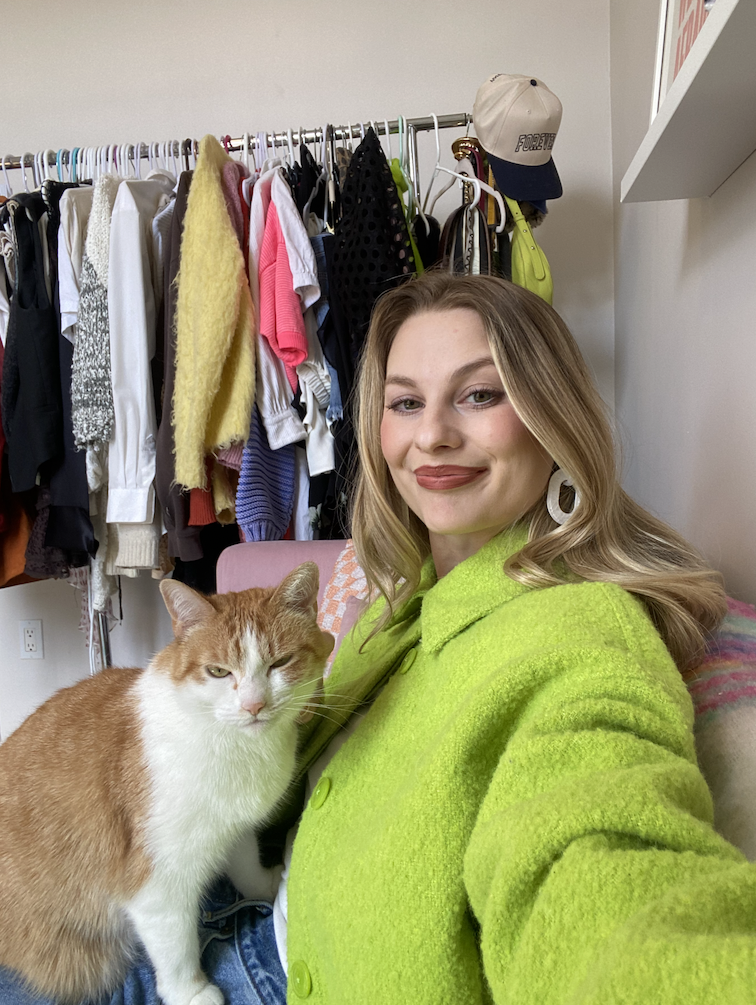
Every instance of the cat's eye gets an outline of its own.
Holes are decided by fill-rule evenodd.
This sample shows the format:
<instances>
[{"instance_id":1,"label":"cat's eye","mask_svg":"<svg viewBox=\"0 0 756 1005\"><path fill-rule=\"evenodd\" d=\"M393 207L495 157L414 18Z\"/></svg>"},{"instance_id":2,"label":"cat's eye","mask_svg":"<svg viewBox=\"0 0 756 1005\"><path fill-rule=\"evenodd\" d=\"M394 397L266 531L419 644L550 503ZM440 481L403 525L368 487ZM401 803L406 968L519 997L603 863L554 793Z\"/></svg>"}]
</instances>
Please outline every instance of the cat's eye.
<instances>
[{"instance_id":1,"label":"cat's eye","mask_svg":"<svg viewBox=\"0 0 756 1005\"><path fill-rule=\"evenodd\" d=\"M208 674L214 677L218 678L222 678L226 677L230 675L230 671L224 668L216 666L209 666L205 669L207 669Z\"/></svg>"},{"instance_id":2,"label":"cat's eye","mask_svg":"<svg viewBox=\"0 0 756 1005\"><path fill-rule=\"evenodd\" d=\"M280 657L276 660L270 664L270 668L273 669L281 668L291 661L293 654L287 654Z\"/></svg>"}]
</instances>

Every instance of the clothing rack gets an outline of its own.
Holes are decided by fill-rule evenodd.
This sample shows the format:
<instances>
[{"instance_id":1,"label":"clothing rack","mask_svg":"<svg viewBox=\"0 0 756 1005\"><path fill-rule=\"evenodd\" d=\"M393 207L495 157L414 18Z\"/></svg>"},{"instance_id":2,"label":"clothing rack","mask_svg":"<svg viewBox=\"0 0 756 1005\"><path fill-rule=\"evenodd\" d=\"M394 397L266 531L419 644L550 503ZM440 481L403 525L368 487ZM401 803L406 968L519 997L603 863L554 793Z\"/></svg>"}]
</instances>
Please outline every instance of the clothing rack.
<instances>
[{"instance_id":1,"label":"clothing rack","mask_svg":"<svg viewBox=\"0 0 756 1005\"><path fill-rule=\"evenodd\" d=\"M378 135L400 134L403 125L399 119L385 120L371 119L343 125L327 124L321 127L263 133L271 147L323 142L324 134L326 142L361 138L367 126L372 125ZM131 162L138 153L139 160L166 155L179 162L183 158L188 170L190 156L198 154L199 142L195 139L187 138L182 141L176 140L150 144L124 144L121 148L111 145L96 148L108 155L120 148ZM48 149L37 154L2 155L0 166L3 172L34 167L39 158L43 166L56 168L59 177L62 181L62 169L70 166L72 149ZM418 168L417 133L435 130L436 123L431 115L404 119L409 143L408 155L411 177L418 182ZM472 122L472 117L468 112L437 116L438 129L459 128L468 129ZM239 137L226 136L221 139L227 151L252 151L257 133L249 133Z\"/></svg>"},{"instance_id":2,"label":"clothing rack","mask_svg":"<svg viewBox=\"0 0 756 1005\"><path fill-rule=\"evenodd\" d=\"M416 185L419 181L417 134L437 129L455 128L468 130L473 118L469 113L462 113L401 119L360 121L343 125L326 124L320 127L269 133L245 134L240 137L225 136L220 139L227 152L253 151L259 135L274 152L277 147L288 149L302 143L311 144L324 143L329 144L362 138L367 127L371 125L379 136L404 133L406 137L409 173ZM114 164L114 158L119 155L133 164L136 159L171 158L179 169L183 158L185 168L189 170L191 157L199 153L199 142L195 139L188 138L182 141L174 140L150 144L139 143L94 148L103 167ZM79 148L24 153L20 156L4 155L0 160L0 168L4 175L7 171L36 167L39 172L47 168L55 169L59 179L63 180L63 168L68 169ZM111 666L110 634L106 614L98 611L94 620L100 642L103 667Z\"/></svg>"}]
</instances>

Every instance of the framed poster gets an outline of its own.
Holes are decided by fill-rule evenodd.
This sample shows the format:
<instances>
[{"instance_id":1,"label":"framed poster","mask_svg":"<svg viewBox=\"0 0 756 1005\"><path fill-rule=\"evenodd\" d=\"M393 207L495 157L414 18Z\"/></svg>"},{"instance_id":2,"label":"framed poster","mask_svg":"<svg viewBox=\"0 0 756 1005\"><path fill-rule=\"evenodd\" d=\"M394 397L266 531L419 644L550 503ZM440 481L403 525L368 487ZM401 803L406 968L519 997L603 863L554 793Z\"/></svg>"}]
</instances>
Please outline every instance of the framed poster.
<instances>
[{"instance_id":1,"label":"framed poster","mask_svg":"<svg viewBox=\"0 0 756 1005\"><path fill-rule=\"evenodd\" d=\"M661 0L659 27L651 120L655 116L668 91L679 72L709 12L717 0Z\"/></svg>"}]
</instances>

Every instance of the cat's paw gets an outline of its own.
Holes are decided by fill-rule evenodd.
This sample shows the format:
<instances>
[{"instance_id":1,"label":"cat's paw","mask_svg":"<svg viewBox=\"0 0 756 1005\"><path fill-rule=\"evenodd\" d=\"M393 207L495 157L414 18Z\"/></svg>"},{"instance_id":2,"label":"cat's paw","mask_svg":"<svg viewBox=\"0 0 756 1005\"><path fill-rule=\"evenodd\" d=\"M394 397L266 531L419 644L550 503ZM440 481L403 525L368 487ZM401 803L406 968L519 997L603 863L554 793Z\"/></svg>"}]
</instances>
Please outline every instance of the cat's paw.
<instances>
[{"instance_id":1,"label":"cat's paw","mask_svg":"<svg viewBox=\"0 0 756 1005\"><path fill-rule=\"evenodd\" d=\"M224 1005L224 996L218 987L212 984L207 984L204 988L193 997L188 1005Z\"/></svg>"}]
</instances>

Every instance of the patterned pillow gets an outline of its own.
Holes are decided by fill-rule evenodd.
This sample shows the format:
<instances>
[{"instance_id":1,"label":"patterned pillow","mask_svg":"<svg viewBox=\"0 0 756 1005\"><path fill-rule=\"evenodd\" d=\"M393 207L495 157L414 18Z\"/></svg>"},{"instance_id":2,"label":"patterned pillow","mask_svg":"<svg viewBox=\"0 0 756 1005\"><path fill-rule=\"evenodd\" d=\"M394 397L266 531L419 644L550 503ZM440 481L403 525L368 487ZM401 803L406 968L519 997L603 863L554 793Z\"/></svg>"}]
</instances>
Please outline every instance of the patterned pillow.
<instances>
[{"instance_id":1,"label":"patterned pillow","mask_svg":"<svg viewBox=\"0 0 756 1005\"><path fill-rule=\"evenodd\" d=\"M725 708L756 706L756 608L728 597L728 614L719 630L710 640L705 658L700 665L688 673L685 678L695 707L697 728L703 727Z\"/></svg>"},{"instance_id":2,"label":"patterned pillow","mask_svg":"<svg viewBox=\"0 0 756 1005\"><path fill-rule=\"evenodd\" d=\"M718 632L711 638L704 661L685 677L695 710L694 730L700 766L712 792L716 829L752 859L756 861L756 609L744 603L729 598L729 612Z\"/></svg>"},{"instance_id":3,"label":"patterned pillow","mask_svg":"<svg viewBox=\"0 0 756 1005\"><path fill-rule=\"evenodd\" d=\"M351 539L345 542L345 546L337 558L333 571L325 589L318 616L318 624L321 629L332 633L336 638L336 644L330 657L324 676L328 676L332 662L344 637L356 621L367 595L367 584L364 572L358 562Z\"/></svg>"}]
</instances>

